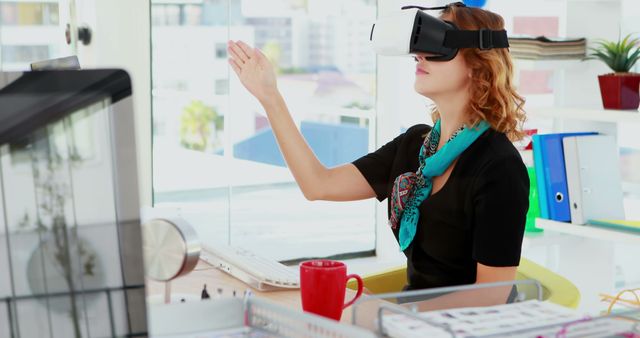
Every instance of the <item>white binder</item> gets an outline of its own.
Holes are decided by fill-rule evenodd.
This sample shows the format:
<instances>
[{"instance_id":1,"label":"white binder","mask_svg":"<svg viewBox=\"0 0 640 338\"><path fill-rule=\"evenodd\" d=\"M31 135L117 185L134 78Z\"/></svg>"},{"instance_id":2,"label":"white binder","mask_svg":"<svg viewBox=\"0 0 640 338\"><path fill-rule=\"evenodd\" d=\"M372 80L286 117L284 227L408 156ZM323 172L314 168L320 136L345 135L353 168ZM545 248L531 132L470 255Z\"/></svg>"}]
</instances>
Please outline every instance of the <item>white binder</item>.
<instances>
[{"instance_id":1,"label":"white binder","mask_svg":"<svg viewBox=\"0 0 640 338\"><path fill-rule=\"evenodd\" d=\"M563 139L564 154L572 224L586 224L591 219L625 219L623 203L623 195L618 152L615 137L606 135L591 135L585 136L567 137Z\"/></svg>"}]
</instances>

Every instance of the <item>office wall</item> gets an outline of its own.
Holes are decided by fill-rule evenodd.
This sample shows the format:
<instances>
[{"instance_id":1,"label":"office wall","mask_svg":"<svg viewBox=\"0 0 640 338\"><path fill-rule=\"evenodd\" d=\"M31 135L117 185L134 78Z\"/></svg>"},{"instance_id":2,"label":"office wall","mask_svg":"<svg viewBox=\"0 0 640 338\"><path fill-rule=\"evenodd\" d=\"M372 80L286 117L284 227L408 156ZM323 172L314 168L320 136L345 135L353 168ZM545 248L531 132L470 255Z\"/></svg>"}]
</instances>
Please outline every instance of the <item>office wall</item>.
<instances>
[{"instance_id":1,"label":"office wall","mask_svg":"<svg viewBox=\"0 0 640 338\"><path fill-rule=\"evenodd\" d=\"M93 30L93 36L91 44L87 46L79 44L78 49L78 55L81 65L86 68L102 68L111 67L122 68L128 71L132 79L135 115L137 152L138 160L139 186L141 205L150 206L152 197L151 170L151 73L150 0L83 0L77 2L77 14L79 23L88 25Z\"/></svg>"}]
</instances>

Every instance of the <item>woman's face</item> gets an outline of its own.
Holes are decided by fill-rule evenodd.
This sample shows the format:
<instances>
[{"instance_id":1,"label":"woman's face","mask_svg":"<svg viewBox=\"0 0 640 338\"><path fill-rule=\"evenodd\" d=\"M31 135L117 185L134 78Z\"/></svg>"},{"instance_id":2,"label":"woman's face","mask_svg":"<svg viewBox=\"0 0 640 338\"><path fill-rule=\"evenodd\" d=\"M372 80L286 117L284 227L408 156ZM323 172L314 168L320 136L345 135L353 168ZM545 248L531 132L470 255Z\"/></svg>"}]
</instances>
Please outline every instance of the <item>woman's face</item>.
<instances>
[{"instance_id":1,"label":"woman's face","mask_svg":"<svg viewBox=\"0 0 640 338\"><path fill-rule=\"evenodd\" d=\"M423 58L430 55L423 52L415 55L416 65L416 75L414 87L417 93L436 101L438 97L445 97L449 96L448 94L466 90L471 80L471 73L466 64L463 57L459 52L454 59L447 61L430 61Z\"/></svg>"}]
</instances>

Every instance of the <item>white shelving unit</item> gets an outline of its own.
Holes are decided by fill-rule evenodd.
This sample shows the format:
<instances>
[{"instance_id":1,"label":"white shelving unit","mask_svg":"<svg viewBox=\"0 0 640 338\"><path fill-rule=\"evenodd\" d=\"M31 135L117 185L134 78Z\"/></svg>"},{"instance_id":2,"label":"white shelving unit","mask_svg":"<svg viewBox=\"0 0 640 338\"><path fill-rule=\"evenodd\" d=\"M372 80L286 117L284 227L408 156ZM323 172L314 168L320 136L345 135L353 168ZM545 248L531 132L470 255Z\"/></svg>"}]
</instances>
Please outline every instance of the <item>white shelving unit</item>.
<instances>
[{"instance_id":1,"label":"white shelving unit","mask_svg":"<svg viewBox=\"0 0 640 338\"><path fill-rule=\"evenodd\" d=\"M569 223L555 221L541 218L536 218L536 227L547 230L573 235L596 239L627 243L636 245L640 245L640 234L636 234L632 232L627 232L588 225L577 225Z\"/></svg>"},{"instance_id":2,"label":"white shelving unit","mask_svg":"<svg viewBox=\"0 0 640 338\"><path fill-rule=\"evenodd\" d=\"M624 147L638 149L640 138L629 132L629 128L637 128L640 124L640 112L633 110L612 110L592 108L560 107L532 107L530 108L525 108L529 121L540 119L548 119L552 121L552 132L595 131L604 134L616 137L618 147ZM623 176L623 192L635 195L640 194L640 185L633 181L625 181ZM621 127L627 130L624 135L620 134Z\"/></svg>"},{"instance_id":3,"label":"white shelving unit","mask_svg":"<svg viewBox=\"0 0 640 338\"><path fill-rule=\"evenodd\" d=\"M528 72L546 72L547 84L533 83L535 88L545 87L552 90L534 90L530 93L523 93L527 102L524 108L528 116L527 128L536 128L542 133L585 131L595 131L616 137L619 147L640 149L640 133L635 132L640 126L640 114L636 111L615 111L603 109L598 83L598 75L611 72L602 61L583 61L579 59L553 60L538 60L514 59L515 81L519 86L526 86L519 80ZM523 255L572 281L580 291L582 297L579 310L596 313L601 311L603 306L598 293L603 292L613 293L622 286L629 287L628 283L637 281L640 275L637 265L637 258L640 251L640 234L593 226L576 225L544 219L536 219L536 226L546 231L524 238ZM558 17L558 37L586 38L588 47L592 47L595 39L616 40L620 32L624 34L640 31L640 0L546 0L532 1L510 0L493 0L488 3L498 13L512 17L519 16ZM628 194L624 201L626 219L640 219L640 199L636 182L623 182L623 190ZM542 74L538 78L527 76L534 81L540 81ZM512 8L509 13L504 13L503 8ZM639 64L634 71L640 71Z\"/></svg>"},{"instance_id":4,"label":"white shelving unit","mask_svg":"<svg viewBox=\"0 0 640 338\"><path fill-rule=\"evenodd\" d=\"M613 110L589 108L550 107L534 107L526 109L528 116L532 118L550 118L568 120L590 121L595 122L622 123L640 123L640 112L633 110Z\"/></svg>"}]
</instances>

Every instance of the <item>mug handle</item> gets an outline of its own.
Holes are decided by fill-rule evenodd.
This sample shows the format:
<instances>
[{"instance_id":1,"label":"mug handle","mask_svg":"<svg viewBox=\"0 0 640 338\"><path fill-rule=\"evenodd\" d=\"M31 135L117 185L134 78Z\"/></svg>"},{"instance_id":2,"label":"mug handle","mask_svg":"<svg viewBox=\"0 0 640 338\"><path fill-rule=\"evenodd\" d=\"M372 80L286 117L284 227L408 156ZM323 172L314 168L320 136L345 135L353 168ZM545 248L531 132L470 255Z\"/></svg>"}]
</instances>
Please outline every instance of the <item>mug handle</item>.
<instances>
[{"instance_id":1,"label":"mug handle","mask_svg":"<svg viewBox=\"0 0 640 338\"><path fill-rule=\"evenodd\" d=\"M357 280L358 287L357 288L357 292L354 298L348 302L343 306L343 310L351 305L362 295L363 291L363 281L361 277L359 275L355 274L351 274L346 276L347 283L349 279L353 278Z\"/></svg>"}]
</instances>

